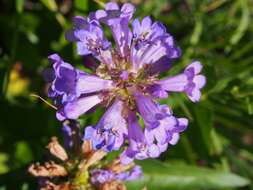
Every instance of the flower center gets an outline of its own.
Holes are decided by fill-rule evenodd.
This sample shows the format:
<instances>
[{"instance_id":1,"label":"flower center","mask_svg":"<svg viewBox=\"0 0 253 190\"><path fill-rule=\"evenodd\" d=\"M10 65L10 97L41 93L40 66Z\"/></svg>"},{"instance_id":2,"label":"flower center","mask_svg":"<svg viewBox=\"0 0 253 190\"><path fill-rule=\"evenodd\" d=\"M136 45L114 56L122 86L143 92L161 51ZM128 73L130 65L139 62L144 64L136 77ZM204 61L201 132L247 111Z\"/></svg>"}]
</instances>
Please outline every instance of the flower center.
<instances>
[{"instance_id":1,"label":"flower center","mask_svg":"<svg viewBox=\"0 0 253 190\"><path fill-rule=\"evenodd\" d=\"M115 63L113 67L111 67L106 64L102 64L97 68L96 73L99 76L104 79L111 80L114 82L115 88L111 90L113 92L111 96L117 97L123 100L128 103L128 106L133 109L136 107L135 102L133 95L133 92L137 90L145 94L147 90L147 87L151 85L155 79L154 75L152 77L145 73L147 69L141 69L136 73L131 72L131 68L129 63L119 59L116 59Z\"/></svg>"}]
</instances>

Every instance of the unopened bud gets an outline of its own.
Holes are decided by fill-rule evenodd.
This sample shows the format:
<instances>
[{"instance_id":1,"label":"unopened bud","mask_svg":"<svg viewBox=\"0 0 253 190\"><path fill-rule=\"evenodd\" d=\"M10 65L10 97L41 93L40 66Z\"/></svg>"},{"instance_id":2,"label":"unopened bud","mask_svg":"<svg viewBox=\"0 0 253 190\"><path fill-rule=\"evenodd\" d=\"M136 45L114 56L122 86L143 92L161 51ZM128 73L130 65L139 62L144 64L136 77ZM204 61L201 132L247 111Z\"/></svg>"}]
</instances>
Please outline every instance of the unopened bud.
<instances>
[{"instance_id":1,"label":"unopened bud","mask_svg":"<svg viewBox=\"0 0 253 190\"><path fill-rule=\"evenodd\" d=\"M108 168L112 171L116 173L120 173L128 170L134 167L136 165L132 162L126 165L122 164L121 163L119 159L115 160L112 162L112 163Z\"/></svg>"},{"instance_id":2,"label":"unopened bud","mask_svg":"<svg viewBox=\"0 0 253 190\"><path fill-rule=\"evenodd\" d=\"M72 185L68 183L65 183L57 185L49 181L47 181L43 187L39 189L42 190L73 190Z\"/></svg>"},{"instance_id":3,"label":"unopened bud","mask_svg":"<svg viewBox=\"0 0 253 190\"><path fill-rule=\"evenodd\" d=\"M92 165L101 160L107 153L102 150L97 150L99 151L96 151L91 154L90 155L87 159L85 165L86 169L87 168Z\"/></svg>"},{"instance_id":4,"label":"unopened bud","mask_svg":"<svg viewBox=\"0 0 253 190\"><path fill-rule=\"evenodd\" d=\"M68 156L65 150L59 143L56 137L52 137L51 141L48 145L47 148L49 149L50 153L63 161L64 161L68 160Z\"/></svg>"},{"instance_id":5,"label":"unopened bud","mask_svg":"<svg viewBox=\"0 0 253 190\"><path fill-rule=\"evenodd\" d=\"M84 140L83 144L82 145L82 152L85 157L86 157L90 154L91 154L93 150L92 149L92 145L90 140Z\"/></svg>"},{"instance_id":6,"label":"unopened bud","mask_svg":"<svg viewBox=\"0 0 253 190\"><path fill-rule=\"evenodd\" d=\"M45 163L45 165L36 164L32 164L29 168L28 170L33 176L40 177L57 177L66 176L68 174L66 170L63 166L53 163L55 162L51 162L49 163Z\"/></svg>"},{"instance_id":7,"label":"unopened bud","mask_svg":"<svg viewBox=\"0 0 253 190\"><path fill-rule=\"evenodd\" d=\"M115 180L114 182L106 183L102 185L99 189L100 190L126 190L126 186L124 184L116 182Z\"/></svg>"}]
</instances>

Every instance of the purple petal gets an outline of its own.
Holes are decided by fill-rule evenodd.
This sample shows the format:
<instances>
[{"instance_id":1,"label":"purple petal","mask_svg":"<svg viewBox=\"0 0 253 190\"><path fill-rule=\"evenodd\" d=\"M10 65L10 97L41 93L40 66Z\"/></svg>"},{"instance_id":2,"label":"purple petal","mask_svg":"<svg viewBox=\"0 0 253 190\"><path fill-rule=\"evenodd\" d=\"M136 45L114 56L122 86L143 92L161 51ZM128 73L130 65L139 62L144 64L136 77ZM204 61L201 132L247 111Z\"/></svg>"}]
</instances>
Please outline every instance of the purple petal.
<instances>
[{"instance_id":1,"label":"purple petal","mask_svg":"<svg viewBox=\"0 0 253 190\"><path fill-rule=\"evenodd\" d=\"M131 161L132 163L134 159L134 155L132 156L128 156L132 154L125 151L122 153L121 152L120 159L121 163L125 165L127 165L131 163ZM128 149L127 151L129 151Z\"/></svg>"},{"instance_id":2,"label":"purple petal","mask_svg":"<svg viewBox=\"0 0 253 190\"><path fill-rule=\"evenodd\" d=\"M161 120L160 116L163 117L163 113L161 113L157 104L149 97L145 96L140 93L136 92L134 96L135 96L136 101L139 113L140 113L144 121L146 127L150 129L155 128L159 126L159 120Z\"/></svg>"},{"instance_id":3,"label":"purple petal","mask_svg":"<svg viewBox=\"0 0 253 190\"><path fill-rule=\"evenodd\" d=\"M86 128L84 136L84 139L88 139L92 141L93 147L95 150L99 149L103 149L103 150L108 152L114 150L118 150L122 145L124 143L125 137L127 134L126 122L122 115L123 104L120 100L116 100L112 106L107 110L100 120L98 124L94 127L90 127Z\"/></svg>"},{"instance_id":4,"label":"purple petal","mask_svg":"<svg viewBox=\"0 0 253 190\"><path fill-rule=\"evenodd\" d=\"M88 126L85 128L84 139L89 139L93 138L93 137L96 132L97 131L93 128L95 127L89 126Z\"/></svg>"},{"instance_id":5,"label":"purple petal","mask_svg":"<svg viewBox=\"0 0 253 190\"><path fill-rule=\"evenodd\" d=\"M175 46L174 40L172 36L166 32L166 28L160 22L156 22L152 24L150 17L145 17L141 22L137 19L134 20L132 24L134 38L133 38L135 46L131 50L131 58L133 66L133 71L136 72L140 69L145 65L150 65L157 64L156 71L150 72L154 74L159 71L159 67L161 65L166 66L166 64L161 64L161 60L167 59L166 61L168 66L163 69L160 69L162 71L168 69L170 63L172 58L173 59L177 58L182 54L179 48ZM156 63L159 62L159 64Z\"/></svg>"},{"instance_id":6,"label":"purple petal","mask_svg":"<svg viewBox=\"0 0 253 190\"><path fill-rule=\"evenodd\" d=\"M168 96L168 93L158 85L151 85L153 86L149 86L147 89L148 94L149 93L156 98L162 98L160 99L165 98L169 97Z\"/></svg>"},{"instance_id":7,"label":"purple petal","mask_svg":"<svg viewBox=\"0 0 253 190\"><path fill-rule=\"evenodd\" d=\"M59 55L55 54L48 56L49 60L53 63L53 70L52 68L50 72L51 78L47 73L48 80L51 80L50 88L49 89L48 96L52 98L58 106L59 102L61 104L65 102L72 101L78 97L79 95L76 90L76 84L77 78L81 75L85 74L83 71L75 69L74 67L67 63L62 60Z\"/></svg>"},{"instance_id":8,"label":"purple petal","mask_svg":"<svg viewBox=\"0 0 253 190\"><path fill-rule=\"evenodd\" d=\"M200 90L195 88L195 89L192 90L191 93L188 93L188 96L192 102L198 102L199 101L201 97L201 93Z\"/></svg>"},{"instance_id":9,"label":"purple petal","mask_svg":"<svg viewBox=\"0 0 253 190\"><path fill-rule=\"evenodd\" d=\"M98 169L94 169L93 171L92 169L90 173L91 177L91 183L95 185L99 185L98 186L105 183L110 182L114 180L115 180L115 176L113 172L109 170Z\"/></svg>"},{"instance_id":10,"label":"purple petal","mask_svg":"<svg viewBox=\"0 0 253 190\"><path fill-rule=\"evenodd\" d=\"M89 110L96 105L100 103L101 103L102 99L97 95L92 95L94 96L91 96L80 98L72 102L67 103L64 107L64 111L63 111L66 117L67 118L72 119L76 119L83 114Z\"/></svg>"},{"instance_id":11,"label":"purple petal","mask_svg":"<svg viewBox=\"0 0 253 190\"><path fill-rule=\"evenodd\" d=\"M130 174L127 179L128 180L135 180L140 178L144 175L143 174L141 167L137 165L138 166L136 166L131 170Z\"/></svg>"},{"instance_id":12,"label":"purple petal","mask_svg":"<svg viewBox=\"0 0 253 190\"><path fill-rule=\"evenodd\" d=\"M132 4L128 3L127 3L123 4L123 5L121 9L121 17L123 18L127 18L128 20L129 21L132 17L135 10L135 8Z\"/></svg>"},{"instance_id":13,"label":"purple petal","mask_svg":"<svg viewBox=\"0 0 253 190\"><path fill-rule=\"evenodd\" d=\"M184 92L187 94L191 101L196 102L200 100L201 94L200 89L203 88L206 82L206 78L202 75L199 75L200 70L201 72L202 67L200 63L201 62L196 61L194 62L185 68L184 73L175 76L166 78L159 81L156 83L164 90L174 92Z\"/></svg>"},{"instance_id":14,"label":"purple petal","mask_svg":"<svg viewBox=\"0 0 253 190\"><path fill-rule=\"evenodd\" d=\"M68 40L77 42L77 51L79 55L87 55L91 54L95 57L100 61L106 64L111 64L112 62L112 58L110 50L111 46L111 44L105 37L102 29L98 23L98 22L93 19L95 18L88 18L88 20L81 17L75 17L74 23L74 27L66 33L66 37ZM99 11L96 12L97 16L101 16L103 12ZM94 13L90 15L93 17Z\"/></svg>"},{"instance_id":15,"label":"purple petal","mask_svg":"<svg viewBox=\"0 0 253 190\"><path fill-rule=\"evenodd\" d=\"M179 139L179 134L178 133L174 133L173 135L172 133L172 137L170 141L168 142L172 145L178 144L177 143Z\"/></svg>"},{"instance_id":16,"label":"purple petal","mask_svg":"<svg viewBox=\"0 0 253 190\"><path fill-rule=\"evenodd\" d=\"M108 2L107 4L106 2L105 9L108 10L119 10L119 7L117 3L113 2Z\"/></svg>"},{"instance_id":17,"label":"purple petal","mask_svg":"<svg viewBox=\"0 0 253 190\"><path fill-rule=\"evenodd\" d=\"M194 70L194 74L196 75L200 73L202 69L202 66L200 62L199 61L195 61L193 62L189 65L186 67L186 71L187 70L191 68L195 69Z\"/></svg>"},{"instance_id":18,"label":"purple petal","mask_svg":"<svg viewBox=\"0 0 253 190\"><path fill-rule=\"evenodd\" d=\"M144 17L141 24L144 29L149 29L150 28L152 24L152 20L151 20L150 16L145 16L147 17Z\"/></svg>"},{"instance_id":19,"label":"purple petal","mask_svg":"<svg viewBox=\"0 0 253 190\"><path fill-rule=\"evenodd\" d=\"M134 12L134 6L128 3L125 3L119 11L119 6L115 3L107 3L106 6L106 12L100 11L96 13L97 19L101 20L100 21L109 25L113 35L114 40L115 40L118 52L121 57L125 58L128 56L129 52L130 43L131 43L132 34L128 26L128 23L130 19L131 19Z\"/></svg>"},{"instance_id":20,"label":"purple petal","mask_svg":"<svg viewBox=\"0 0 253 190\"><path fill-rule=\"evenodd\" d=\"M200 89L204 87L206 83L206 79L205 76L201 75L198 75L194 77L193 82L196 86L196 88Z\"/></svg>"},{"instance_id":21,"label":"purple petal","mask_svg":"<svg viewBox=\"0 0 253 190\"><path fill-rule=\"evenodd\" d=\"M150 146L149 145L148 152L148 153L151 158L155 158L159 157L160 153L159 147L157 145L153 144Z\"/></svg>"},{"instance_id":22,"label":"purple petal","mask_svg":"<svg viewBox=\"0 0 253 190\"><path fill-rule=\"evenodd\" d=\"M79 94L82 94L95 92L103 90L107 90L113 87L112 83L113 82L109 80L105 80L93 75L80 75L76 83L76 89Z\"/></svg>"},{"instance_id":23,"label":"purple petal","mask_svg":"<svg viewBox=\"0 0 253 190\"><path fill-rule=\"evenodd\" d=\"M169 77L165 79L158 81L158 84L160 84L161 88L167 91L179 92L184 91L185 87L188 83L188 80L186 75L182 74L172 77Z\"/></svg>"}]
</instances>

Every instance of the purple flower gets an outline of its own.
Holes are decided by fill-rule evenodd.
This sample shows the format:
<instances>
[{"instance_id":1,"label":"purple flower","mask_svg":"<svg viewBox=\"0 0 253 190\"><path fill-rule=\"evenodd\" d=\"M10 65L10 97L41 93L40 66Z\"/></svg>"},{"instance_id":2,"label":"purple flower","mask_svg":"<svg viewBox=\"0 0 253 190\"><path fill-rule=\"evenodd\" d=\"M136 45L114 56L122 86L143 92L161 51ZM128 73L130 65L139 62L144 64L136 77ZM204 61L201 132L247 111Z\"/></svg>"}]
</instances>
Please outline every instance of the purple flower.
<instances>
[{"instance_id":1,"label":"purple flower","mask_svg":"<svg viewBox=\"0 0 253 190\"><path fill-rule=\"evenodd\" d=\"M156 73L162 71L162 69L166 70L169 68L171 60L177 58L182 54L179 48L175 46L173 38L170 34L166 32L166 28L159 22L152 23L151 17L146 17L140 22L138 18L134 20L132 24L133 28L133 43L134 45L131 51L131 56L133 67L133 71L136 72L144 66L149 65L153 71L149 71L152 73Z\"/></svg>"},{"instance_id":2,"label":"purple flower","mask_svg":"<svg viewBox=\"0 0 253 190\"><path fill-rule=\"evenodd\" d=\"M70 64L63 61L58 54L53 54L48 57L51 63L52 61L53 65L53 69L49 70L47 70L47 74L45 78L48 82L52 82L48 93L48 97L61 99L62 102L70 101L74 99L78 96L75 88L77 79L79 75L84 74L85 74L83 71L77 70L72 66Z\"/></svg>"},{"instance_id":3,"label":"purple flower","mask_svg":"<svg viewBox=\"0 0 253 190\"><path fill-rule=\"evenodd\" d=\"M112 171L108 170L99 169L95 169L90 172L91 176L91 183L98 186L99 185L103 184L107 182L111 182L111 181L115 180L115 175Z\"/></svg>"},{"instance_id":4,"label":"purple flower","mask_svg":"<svg viewBox=\"0 0 253 190\"><path fill-rule=\"evenodd\" d=\"M137 105L138 110L144 121L145 126L147 129L151 129L156 128L162 125L166 124L165 121L170 120L174 120L176 119L169 114L170 113L163 111L165 110L160 108L163 106L161 106L152 100L152 98L141 94L141 93L136 92L135 95L135 97Z\"/></svg>"},{"instance_id":5,"label":"purple flower","mask_svg":"<svg viewBox=\"0 0 253 190\"><path fill-rule=\"evenodd\" d=\"M201 94L200 89L204 87L206 80L204 76L199 74L202 68L202 66L199 61L195 61L188 66L186 68L182 74L177 75L173 77L169 77L161 80L157 82L163 90L165 90L169 92L185 92L190 99L191 101L196 102L200 100Z\"/></svg>"},{"instance_id":6,"label":"purple flower","mask_svg":"<svg viewBox=\"0 0 253 190\"><path fill-rule=\"evenodd\" d=\"M160 85L151 85L153 86L148 86L146 90L147 90L147 92L153 96L155 98L159 98L163 99L168 98L168 93L163 89L162 88Z\"/></svg>"},{"instance_id":7,"label":"purple flower","mask_svg":"<svg viewBox=\"0 0 253 190\"><path fill-rule=\"evenodd\" d=\"M56 54L50 56L49 58L53 64L53 69L46 73L47 81L51 83L49 91L49 95L55 102L57 109L57 117L59 120L70 119L77 119L91 109L100 104L105 106L112 105L105 113L96 126L89 126L85 128L84 139L92 141L92 145L95 150L101 149L107 152L114 150L118 150L123 146L127 146L121 157L124 162L128 162L134 159L142 159L158 157L162 152L166 151L168 146L176 144L179 138L180 133L186 129L189 121L185 118L177 118L167 105L160 105L155 98L167 98L169 92L185 92L190 99L195 102L200 100L201 90L205 84L205 77L200 74L202 67L200 63L196 61L191 64L185 69L183 73L172 77L166 77L159 81L159 73L166 71L171 67L174 60L180 57L181 53L180 49L176 44L172 35L166 31L165 25L157 21L152 21L149 16L145 17L141 20L136 18L131 22L135 9L133 5L126 3L120 7L117 3L110 2L105 5L105 10L99 10L91 14L86 18L78 16L74 18L74 26L66 34L67 40L77 43L77 51L79 55L93 57L91 63L83 64L93 68L94 74L87 73L77 69L65 62ZM115 42L115 48L106 38L102 27L104 24L109 27ZM144 122L144 126L140 126L139 121L139 115Z\"/></svg>"},{"instance_id":8,"label":"purple flower","mask_svg":"<svg viewBox=\"0 0 253 190\"><path fill-rule=\"evenodd\" d=\"M174 145L178 142L179 138L179 133L183 132L186 128L188 124L188 120L185 118L177 118L172 115L172 112L167 105L163 105L159 107L163 112L167 114L167 117L161 121L161 124L157 127L153 129L148 129L148 127L145 131L145 136L147 140L148 144L154 143L155 142L160 145L166 145L168 142L170 145Z\"/></svg>"},{"instance_id":9,"label":"purple flower","mask_svg":"<svg viewBox=\"0 0 253 190\"><path fill-rule=\"evenodd\" d=\"M129 145L127 149L122 153L120 158L122 163L124 164L128 164L134 160L135 159L142 160L148 158L154 158L158 157L161 153L165 151L167 147L167 143L165 141L164 144L157 143L154 139L154 138L150 140L145 136L139 124L138 119L135 112L133 112L129 111L128 116L128 137ZM165 133L161 135L166 135L166 133Z\"/></svg>"},{"instance_id":10,"label":"purple flower","mask_svg":"<svg viewBox=\"0 0 253 190\"><path fill-rule=\"evenodd\" d=\"M100 10L96 11L95 15L98 20L108 25L110 28L115 41L117 47L118 53L122 58L126 58L129 54L132 37L132 33L129 28L128 25L129 22L132 17L135 10L134 6L132 4L126 3L120 8L117 4L118 3L110 2L106 4L105 9L106 10Z\"/></svg>"},{"instance_id":11,"label":"purple flower","mask_svg":"<svg viewBox=\"0 0 253 190\"><path fill-rule=\"evenodd\" d=\"M111 51L110 53L111 44L105 37L102 28L97 24L99 23L95 21L90 19L90 18L86 19L82 17L78 16L73 19L74 21L74 28L70 30L66 33L66 38L70 41L76 41L77 43L77 53L80 55L87 55L91 54L95 57L100 61L104 63L110 64L112 62Z\"/></svg>"},{"instance_id":12,"label":"purple flower","mask_svg":"<svg viewBox=\"0 0 253 190\"><path fill-rule=\"evenodd\" d=\"M92 142L92 146L94 150L102 149L105 151L118 150L124 142L124 139L127 134L127 125L125 120L122 115L123 107L123 102L116 100L113 105L108 109L99 122L95 127L91 126L86 127L85 130L84 138L85 140L89 140Z\"/></svg>"},{"instance_id":13,"label":"purple flower","mask_svg":"<svg viewBox=\"0 0 253 190\"><path fill-rule=\"evenodd\" d=\"M46 79L51 83L48 94L55 102L58 108L57 117L59 120L70 119L76 119L82 114L86 112L96 105L102 101L101 97L99 95L95 95L87 96L88 94L101 91L106 90L113 88L113 82L109 80L102 79L94 75L91 75L75 68L69 64L63 61L57 54L49 55L49 59L53 64L53 69L47 71Z\"/></svg>"},{"instance_id":14,"label":"purple flower","mask_svg":"<svg viewBox=\"0 0 253 190\"><path fill-rule=\"evenodd\" d=\"M134 180L139 179L143 176L142 170L140 166L137 165L135 166L129 171L119 173L115 175L115 178L120 181L130 181Z\"/></svg>"},{"instance_id":15,"label":"purple flower","mask_svg":"<svg viewBox=\"0 0 253 190\"><path fill-rule=\"evenodd\" d=\"M152 21L150 17L148 16L146 17L144 17L140 23L139 19L134 19L133 23L132 21L133 31L133 39L136 44L135 48L139 49L140 44L142 44L141 46L145 45L150 44L156 40L160 37L166 34L166 28L159 22L152 23Z\"/></svg>"},{"instance_id":16,"label":"purple flower","mask_svg":"<svg viewBox=\"0 0 253 190\"><path fill-rule=\"evenodd\" d=\"M80 97L72 101L65 103L61 106L59 108L56 115L59 120L61 121L67 119L76 119L80 116L88 111L95 106L103 101L99 95L90 95L92 96L88 96Z\"/></svg>"},{"instance_id":17,"label":"purple flower","mask_svg":"<svg viewBox=\"0 0 253 190\"><path fill-rule=\"evenodd\" d=\"M130 171L126 171L118 173L116 173L108 169L95 169L90 172L91 176L91 183L97 186L110 182L115 181L129 181L138 179L142 177L142 171L140 166L134 166Z\"/></svg>"}]
</instances>

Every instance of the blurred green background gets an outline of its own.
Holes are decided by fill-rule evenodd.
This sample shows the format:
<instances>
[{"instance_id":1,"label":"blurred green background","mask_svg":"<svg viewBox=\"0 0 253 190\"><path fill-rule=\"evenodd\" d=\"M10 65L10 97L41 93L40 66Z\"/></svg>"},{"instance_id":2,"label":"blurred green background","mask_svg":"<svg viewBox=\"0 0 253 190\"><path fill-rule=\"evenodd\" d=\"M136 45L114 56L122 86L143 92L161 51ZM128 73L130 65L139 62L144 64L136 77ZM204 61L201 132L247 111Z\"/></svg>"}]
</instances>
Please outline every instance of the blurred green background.
<instances>
[{"instance_id":1,"label":"blurred green background","mask_svg":"<svg viewBox=\"0 0 253 190\"><path fill-rule=\"evenodd\" d=\"M253 10L253 1L249 0L131 0L138 7L135 16L151 15L154 19L162 21L175 38L183 53L182 58L174 63L174 67L167 74L176 74L186 65L196 58L204 64L204 72L207 78L207 84L203 91L202 101L198 104L193 104L183 95L173 94L163 102L169 104L175 111L175 115L189 117L190 125L188 129L182 136L179 143L161 156L160 161L147 161L141 162L146 173L144 180L128 184L130 189L137 189L146 185L153 190L163 190L238 189L253 190L253 53L253 26L252 22ZM47 56L54 52L59 53L66 61L80 66L82 62L81 58L75 54L75 46L64 39L64 32L71 27L71 18L75 15L81 15L85 16L91 11L101 8L97 3L91 0L64 0L60 1L50 0L0 0L0 7L0 160L0 190L14 189L31 190L36 189L36 181L26 172L28 165L32 162L45 160L48 156L45 147L52 135L60 136L60 124L55 117L55 111L40 100L30 96L30 94L37 94L46 98L46 86L41 74L44 68L49 66ZM97 110L97 114L89 115L82 120L83 125L96 123L102 112Z\"/></svg>"}]
</instances>

